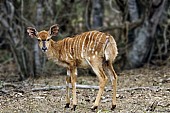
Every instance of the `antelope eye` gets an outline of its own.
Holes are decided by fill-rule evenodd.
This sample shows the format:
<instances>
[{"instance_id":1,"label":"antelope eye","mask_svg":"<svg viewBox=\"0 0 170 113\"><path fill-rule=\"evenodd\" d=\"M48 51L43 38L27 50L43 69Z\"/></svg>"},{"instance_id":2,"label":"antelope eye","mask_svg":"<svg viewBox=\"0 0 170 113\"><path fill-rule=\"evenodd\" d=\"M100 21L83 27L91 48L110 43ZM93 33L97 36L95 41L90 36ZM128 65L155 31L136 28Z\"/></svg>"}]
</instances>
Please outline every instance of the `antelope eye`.
<instances>
[{"instance_id":1,"label":"antelope eye","mask_svg":"<svg viewBox=\"0 0 170 113\"><path fill-rule=\"evenodd\" d=\"M36 39L40 42L42 40L38 39Z\"/></svg>"},{"instance_id":2,"label":"antelope eye","mask_svg":"<svg viewBox=\"0 0 170 113\"><path fill-rule=\"evenodd\" d=\"M47 39L48 42L50 39Z\"/></svg>"}]
</instances>

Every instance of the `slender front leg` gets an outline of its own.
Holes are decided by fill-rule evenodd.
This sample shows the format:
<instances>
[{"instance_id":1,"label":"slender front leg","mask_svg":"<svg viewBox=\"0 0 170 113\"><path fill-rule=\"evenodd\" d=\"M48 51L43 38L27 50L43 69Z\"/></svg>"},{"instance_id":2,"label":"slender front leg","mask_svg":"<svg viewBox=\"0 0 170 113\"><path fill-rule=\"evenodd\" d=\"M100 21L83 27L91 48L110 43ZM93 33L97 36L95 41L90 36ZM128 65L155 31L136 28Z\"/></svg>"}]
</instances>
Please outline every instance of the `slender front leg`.
<instances>
[{"instance_id":1,"label":"slender front leg","mask_svg":"<svg viewBox=\"0 0 170 113\"><path fill-rule=\"evenodd\" d=\"M65 108L69 108L70 102L70 87L69 86L71 82L70 70L68 69L67 68L67 72L66 83L66 103Z\"/></svg>"},{"instance_id":2,"label":"slender front leg","mask_svg":"<svg viewBox=\"0 0 170 113\"><path fill-rule=\"evenodd\" d=\"M77 105L76 90L76 86L77 74L77 68L70 68L71 76L72 92L73 94L73 106L72 110L76 111L75 110Z\"/></svg>"}]
</instances>

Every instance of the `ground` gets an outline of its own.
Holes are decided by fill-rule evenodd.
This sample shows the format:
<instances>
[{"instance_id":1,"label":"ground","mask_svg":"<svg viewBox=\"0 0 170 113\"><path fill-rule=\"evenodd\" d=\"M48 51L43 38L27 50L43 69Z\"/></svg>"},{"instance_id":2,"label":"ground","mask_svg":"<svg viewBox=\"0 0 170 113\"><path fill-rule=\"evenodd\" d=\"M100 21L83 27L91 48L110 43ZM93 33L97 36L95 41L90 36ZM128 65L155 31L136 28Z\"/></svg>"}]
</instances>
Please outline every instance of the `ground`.
<instances>
[{"instance_id":1,"label":"ground","mask_svg":"<svg viewBox=\"0 0 170 113\"><path fill-rule=\"evenodd\" d=\"M42 113L46 112L51 113L91 113L90 107L91 107L95 99L98 90L92 89L78 89L77 91L78 105L76 111L72 111L71 108L66 109L64 108L65 104L65 96L66 92L65 89L52 90L46 91L32 91L32 88L38 87L53 86L60 86L65 85L65 75L53 74L49 76L42 76L33 80L34 79L29 79L25 81L19 82L12 79L16 79L15 78L15 72L12 72L12 68L10 71L9 65L7 69L4 66L0 65L0 108L0 112L5 113L9 113L13 112L20 113ZM148 66L144 66L146 67L131 70L127 70L118 72L118 80L117 103L117 108L113 111L110 110L111 106L111 98L112 94L111 90L106 89L102 97L101 102L99 108L95 111L98 113L123 113L127 112L134 113L166 113L170 112L170 68L167 66L160 67ZM93 76L85 75L78 75L78 84L94 85L98 85L98 81L97 77ZM111 84L109 80L107 86L110 89ZM13 75L13 78L9 75Z\"/></svg>"}]
</instances>

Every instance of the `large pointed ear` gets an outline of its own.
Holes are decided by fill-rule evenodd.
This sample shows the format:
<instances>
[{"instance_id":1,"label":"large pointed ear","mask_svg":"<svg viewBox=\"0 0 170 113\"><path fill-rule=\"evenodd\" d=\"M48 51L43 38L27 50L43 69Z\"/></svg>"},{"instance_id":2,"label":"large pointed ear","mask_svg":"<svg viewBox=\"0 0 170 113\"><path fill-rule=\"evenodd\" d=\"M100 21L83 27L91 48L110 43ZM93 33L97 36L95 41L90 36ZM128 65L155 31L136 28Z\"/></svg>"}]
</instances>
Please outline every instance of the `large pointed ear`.
<instances>
[{"instance_id":1,"label":"large pointed ear","mask_svg":"<svg viewBox=\"0 0 170 113\"><path fill-rule=\"evenodd\" d=\"M59 26L56 24L52 26L51 26L49 30L49 35L52 36L56 36L57 35L59 30Z\"/></svg>"},{"instance_id":2,"label":"large pointed ear","mask_svg":"<svg viewBox=\"0 0 170 113\"><path fill-rule=\"evenodd\" d=\"M37 31L36 29L32 27L28 27L27 30L27 31L29 35L30 36L32 37L30 38L37 37L38 32Z\"/></svg>"}]
</instances>

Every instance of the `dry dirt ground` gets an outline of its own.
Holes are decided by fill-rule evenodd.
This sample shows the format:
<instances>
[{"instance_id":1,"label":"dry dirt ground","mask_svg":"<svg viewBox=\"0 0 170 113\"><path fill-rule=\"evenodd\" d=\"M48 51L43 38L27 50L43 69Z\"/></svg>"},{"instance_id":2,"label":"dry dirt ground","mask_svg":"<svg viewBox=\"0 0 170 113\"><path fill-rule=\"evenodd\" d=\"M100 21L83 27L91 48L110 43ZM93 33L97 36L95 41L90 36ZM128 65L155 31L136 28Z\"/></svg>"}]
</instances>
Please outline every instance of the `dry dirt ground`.
<instances>
[{"instance_id":1,"label":"dry dirt ground","mask_svg":"<svg viewBox=\"0 0 170 113\"><path fill-rule=\"evenodd\" d=\"M15 73L7 67L0 66L0 112L5 113L91 113L90 107L91 107L95 99L98 90L92 89L78 89L77 91L78 105L76 111L72 111L71 108L66 109L64 108L65 104L65 96L66 92L65 89L54 90L44 91L32 91L31 89L36 87L55 86L59 86L65 85L65 75L60 75L42 76L38 78L33 80L31 79L21 82L14 81L12 78L16 79L15 78ZM96 111L96 113L166 113L170 112L170 69L168 66L160 67L146 66L143 68L123 71L118 73L118 80L117 103L117 108L113 111L110 110L111 106L111 98L112 94L111 90L106 90L103 95L101 101L99 108ZM78 84L94 85L98 85L98 81L97 77L93 76L84 75L80 75L78 78ZM108 81L107 87L110 87L111 85L110 81Z\"/></svg>"}]
</instances>

